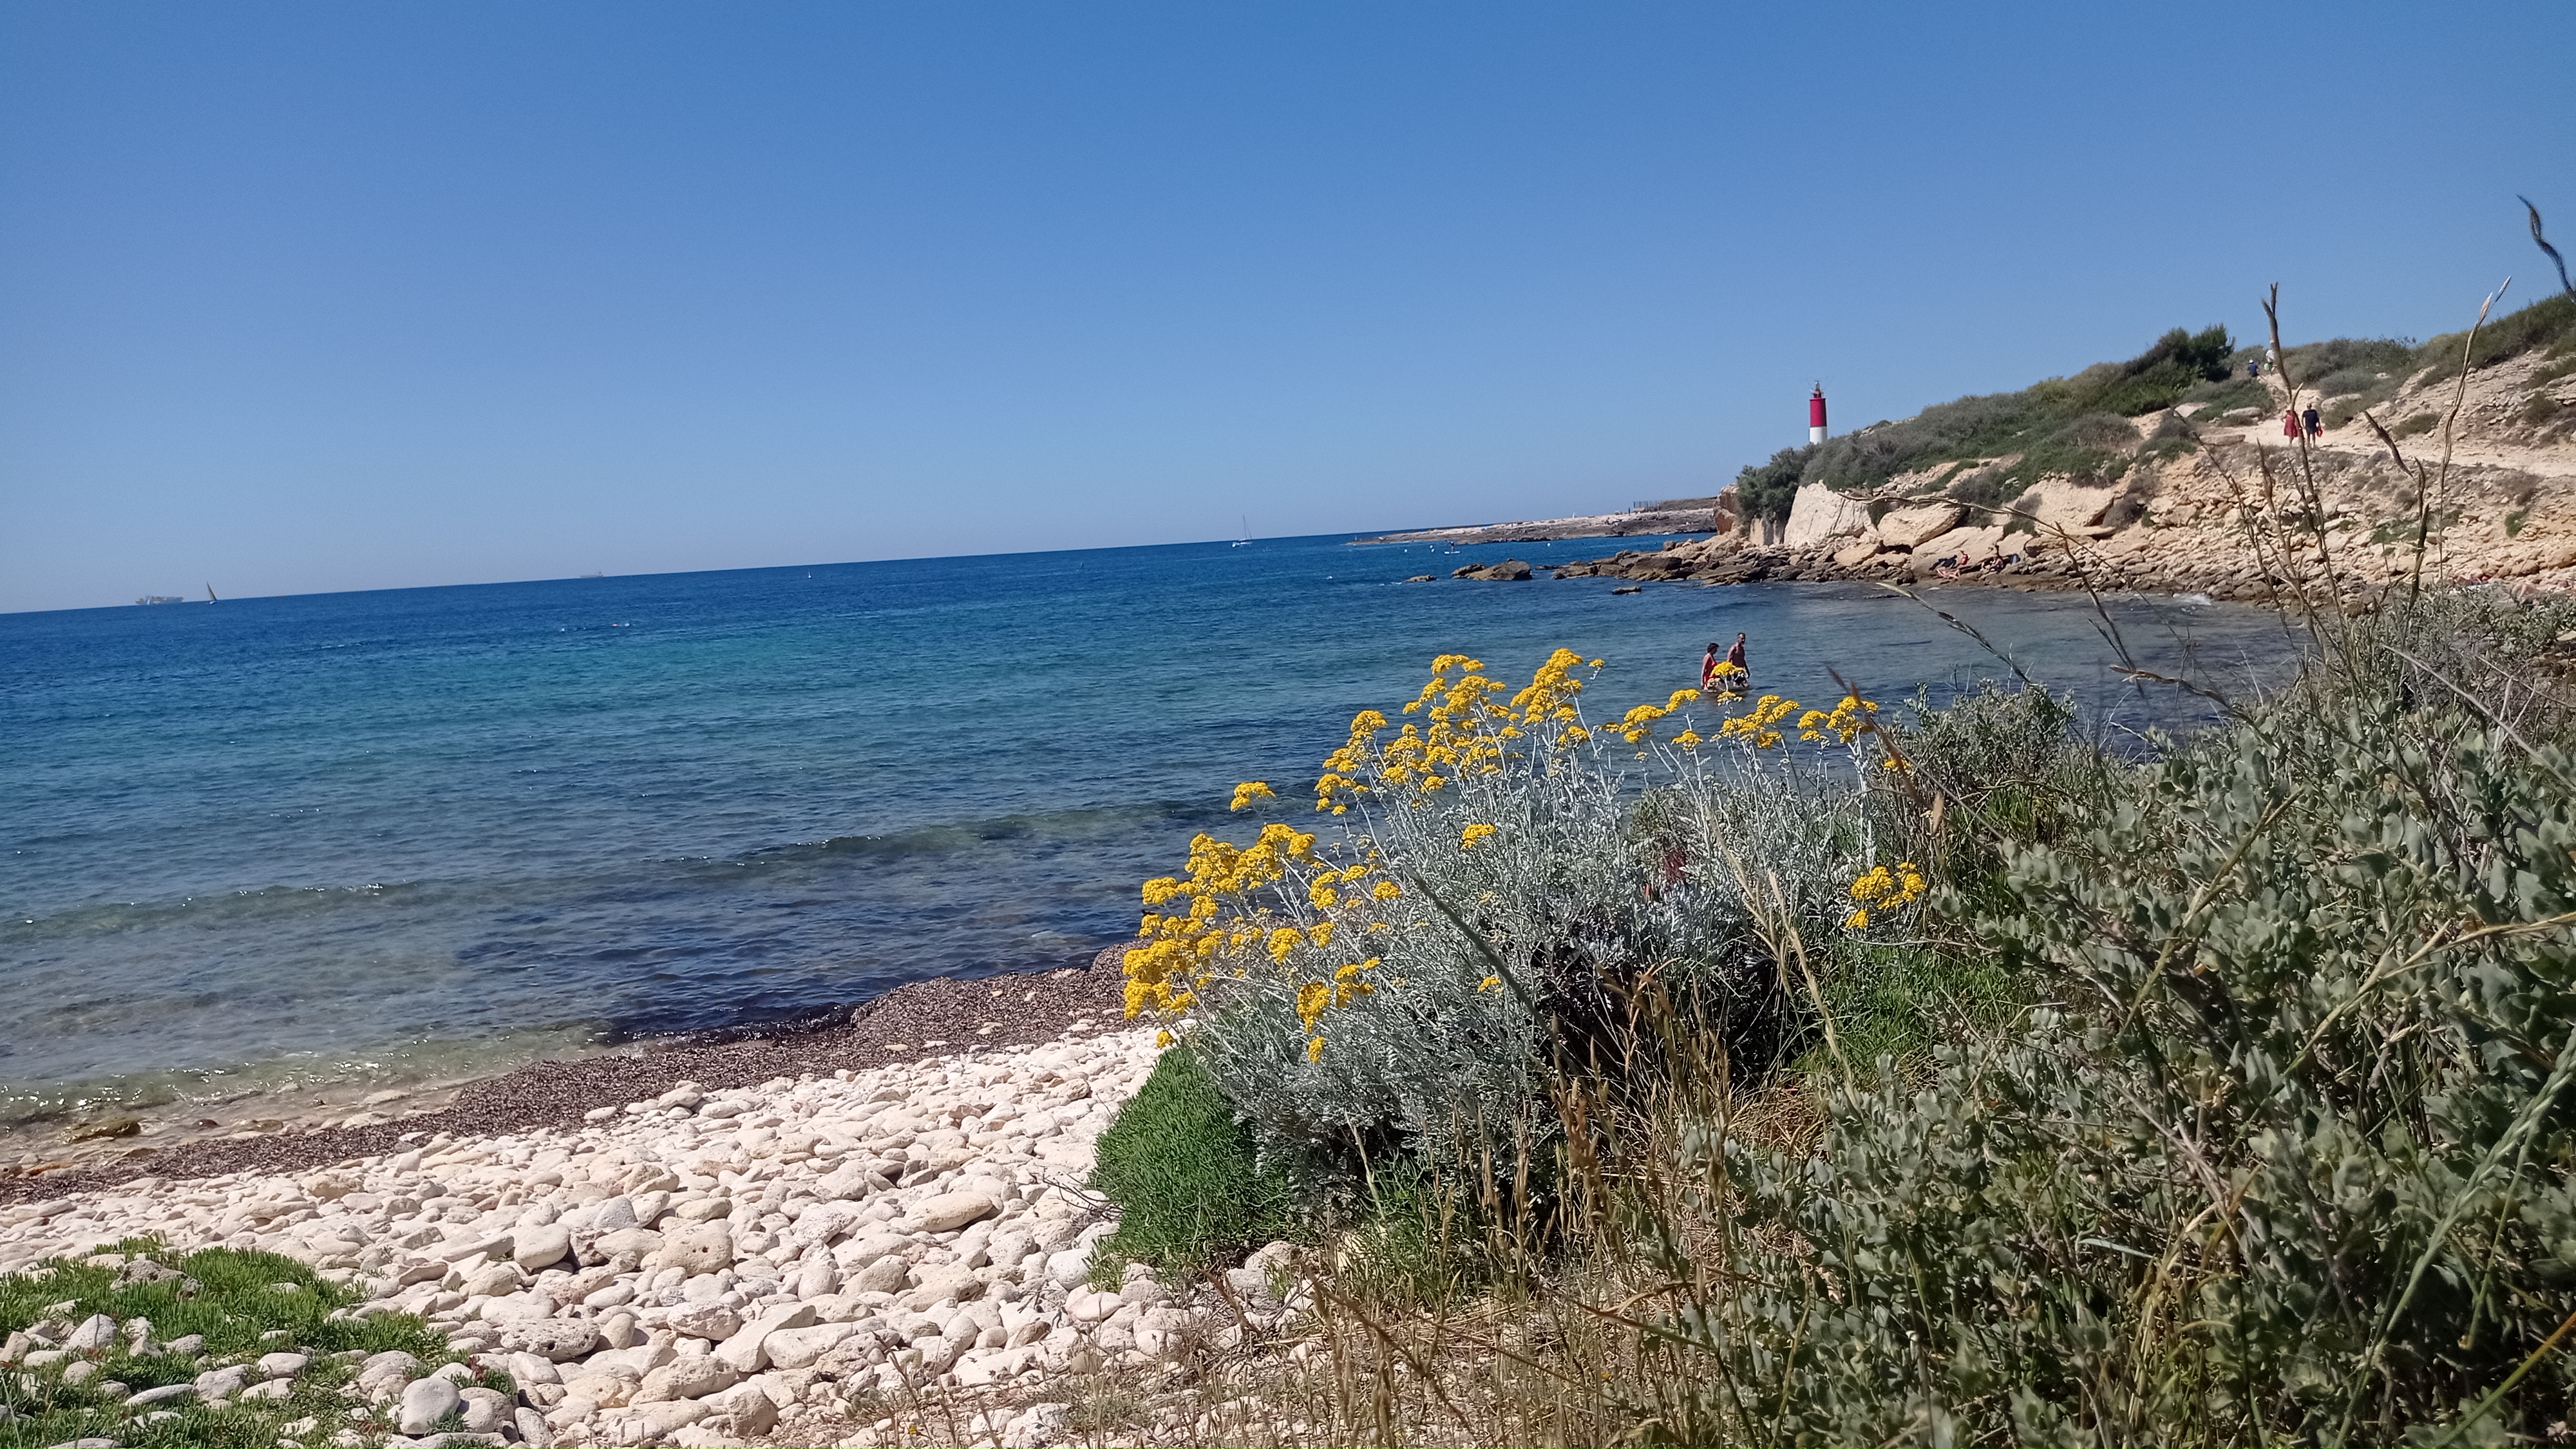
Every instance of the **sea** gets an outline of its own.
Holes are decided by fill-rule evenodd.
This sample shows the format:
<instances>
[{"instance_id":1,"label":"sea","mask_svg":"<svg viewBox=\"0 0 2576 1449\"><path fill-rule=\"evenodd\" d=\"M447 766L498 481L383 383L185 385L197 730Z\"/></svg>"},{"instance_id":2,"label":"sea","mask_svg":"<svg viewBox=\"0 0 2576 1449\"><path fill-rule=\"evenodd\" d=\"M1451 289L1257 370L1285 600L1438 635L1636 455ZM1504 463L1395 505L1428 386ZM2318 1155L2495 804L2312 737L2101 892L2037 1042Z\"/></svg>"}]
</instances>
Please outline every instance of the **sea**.
<instances>
[{"instance_id":1,"label":"sea","mask_svg":"<svg viewBox=\"0 0 2576 1449\"><path fill-rule=\"evenodd\" d=\"M1586 540L1471 548L1315 537L329 594L0 615L0 1124L332 1082L449 1078L603 1044L809 1018L917 978L1079 965L1132 930L1141 879L1176 867L1193 833L1245 828L1225 807L1236 781L1264 779L1293 801L1359 709L1410 699L1436 653L1461 651L1521 680L1558 645L1609 661L1584 701L1596 716L1691 685L1705 645L1747 633L1755 688L1829 704L1841 677L1890 702L2025 675L2080 699L2090 728L2116 742L2207 723L2207 701L2117 674L2113 634L2145 668L2241 688L2280 678L2294 643L2272 614L2190 598L2069 596L1952 585L1909 598L1861 584L1673 585L1546 577L1545 566L1663 540ZM1452 581L1457 566L1510 556L1540 567L1530 582Z\"/></svg>"}]
</instances>

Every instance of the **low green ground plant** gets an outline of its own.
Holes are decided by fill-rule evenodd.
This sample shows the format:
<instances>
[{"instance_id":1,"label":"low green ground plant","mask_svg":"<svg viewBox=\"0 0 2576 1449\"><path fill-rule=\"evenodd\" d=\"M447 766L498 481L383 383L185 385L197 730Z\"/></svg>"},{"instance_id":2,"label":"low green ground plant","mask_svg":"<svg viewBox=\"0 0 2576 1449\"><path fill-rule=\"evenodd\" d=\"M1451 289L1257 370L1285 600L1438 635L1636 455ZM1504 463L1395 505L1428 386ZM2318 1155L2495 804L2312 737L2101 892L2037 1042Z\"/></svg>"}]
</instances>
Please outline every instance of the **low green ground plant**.
<instances>
[{"instance_id":1,"label":"low green ground plant","mask_svg":"<svg viewBox=\"0 0 2576 1449\"><path fill-rule=\"evenodd\" d=\"M444 1337L414 1315L348 1315L362 1296L281 1255L224 1248L172 1255L153 1239L133 1239L86 1258L58 1260L0 1278L0 1337L49 1323L64 1331L97 1314L151 1322L151 1347L196 1335L204 1341L197 1354L134 1353L127 1337L39 1369L15 1367L0 1372L0 1446L39 1446L86 1438L169 1446L266 1446L283 1442L287 1425L310 1418L305 1442L320 1442L348 1425L352 1401L338 1392L353 1370L332 1355L403 1350L430 1367L456 1360ZM163 1406L145 1422L123 1407L124 1398L157 1386L190 1383L202 1372L281 1350L308 1351L316 1357L287 1398L210 1405L183 1400ZM175 1274L149 1281L120 1281L120 1270L131 1259L149 1259Z\"/></svg>"},{"instance_id":2,"label":"low green ground plant","mask_svg":"<svg viewBox=\"0 0 2576 1449\"><path fill-rule=\"evenodd\" d=\"M1298 1232L1294 1195L1284 1170L1257 1162L1251 1133L1237 1119L1235 1109L1186 1048L1165 1051L1146 1081L1099 1139L1090 1186L1119 1207L1118 1227L1096 1255L1104 1269L1132 1260L1176 1276L1237 1260L1254 1247Z\"/></svg>"}]
</instances>

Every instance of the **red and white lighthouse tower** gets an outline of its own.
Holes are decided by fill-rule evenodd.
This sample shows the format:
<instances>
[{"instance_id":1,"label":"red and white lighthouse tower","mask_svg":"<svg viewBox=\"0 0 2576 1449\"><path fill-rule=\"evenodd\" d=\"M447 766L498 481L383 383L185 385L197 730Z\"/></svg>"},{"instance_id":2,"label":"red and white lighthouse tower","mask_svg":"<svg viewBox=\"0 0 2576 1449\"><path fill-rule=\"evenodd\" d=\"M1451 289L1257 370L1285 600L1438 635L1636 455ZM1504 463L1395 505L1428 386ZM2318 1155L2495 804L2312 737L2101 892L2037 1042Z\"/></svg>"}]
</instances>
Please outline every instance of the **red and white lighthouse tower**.
<instances>
[{"instance_id":1,"label":"red and white lighthouse tower","mask_svg":"<svg viewBox=\"0 0 2576 1449\"><path fill-rule=\"evenodd\" d=\"M1809 406L1809 441L1811 445L1820 444L1827 439L1827 404L1819 380L1811 396Z\"/></svg>"}]
</instances>

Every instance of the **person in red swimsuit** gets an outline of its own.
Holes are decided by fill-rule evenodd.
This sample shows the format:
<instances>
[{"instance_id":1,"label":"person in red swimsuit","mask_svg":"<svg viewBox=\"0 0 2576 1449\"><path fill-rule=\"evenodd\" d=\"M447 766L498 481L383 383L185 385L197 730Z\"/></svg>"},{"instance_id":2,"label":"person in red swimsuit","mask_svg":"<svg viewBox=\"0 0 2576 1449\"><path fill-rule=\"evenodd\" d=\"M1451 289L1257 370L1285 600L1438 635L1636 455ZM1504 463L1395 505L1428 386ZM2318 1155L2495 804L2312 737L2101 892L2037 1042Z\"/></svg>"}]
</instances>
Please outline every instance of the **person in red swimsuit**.
<instances>
[{"instance_id":1,"label":"person in red swimsuit","mask_svg":"<svg viewBox=\"0 0 2576 1449\"><path fill-rule=\"evenodd\" d=\"M2283 429L2285 437L2295 440L2302 436L2303 430L2300 418L2295 408L2284 410Z\"/></svg>"}]
</instances>

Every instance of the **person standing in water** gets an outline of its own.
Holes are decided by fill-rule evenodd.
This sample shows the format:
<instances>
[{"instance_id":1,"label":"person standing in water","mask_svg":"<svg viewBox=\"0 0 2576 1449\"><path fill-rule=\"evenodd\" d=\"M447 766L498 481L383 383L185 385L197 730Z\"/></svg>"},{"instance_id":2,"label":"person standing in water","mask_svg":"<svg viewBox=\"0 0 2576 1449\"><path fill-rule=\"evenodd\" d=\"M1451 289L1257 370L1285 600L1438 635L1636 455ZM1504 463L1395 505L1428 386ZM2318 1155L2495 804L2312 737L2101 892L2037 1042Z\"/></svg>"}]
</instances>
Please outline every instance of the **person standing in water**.
<instances>
[{"instance_id":1,"label":"person standing in water","mask_svg":"<svg viewBox=\"0 0 2576 1449\"><path fill-rule=\"evenodd\" d=\"M1749 672L1746 663L1746 635L1740 632L1722 660L1718 658L1718 645L1712 641L1703 660L1702 689L1714 691L1740 691L1748 686Z\"/></svg>"}]
</instances>

